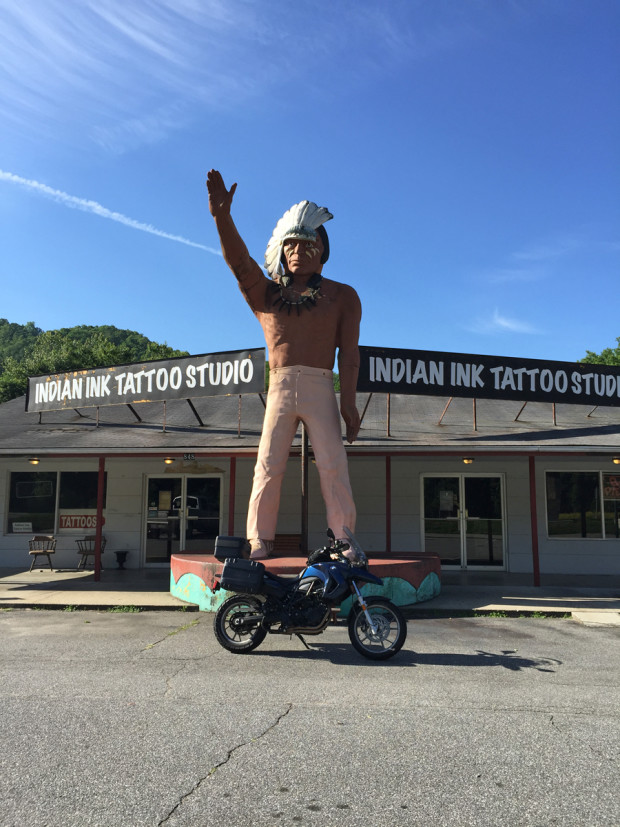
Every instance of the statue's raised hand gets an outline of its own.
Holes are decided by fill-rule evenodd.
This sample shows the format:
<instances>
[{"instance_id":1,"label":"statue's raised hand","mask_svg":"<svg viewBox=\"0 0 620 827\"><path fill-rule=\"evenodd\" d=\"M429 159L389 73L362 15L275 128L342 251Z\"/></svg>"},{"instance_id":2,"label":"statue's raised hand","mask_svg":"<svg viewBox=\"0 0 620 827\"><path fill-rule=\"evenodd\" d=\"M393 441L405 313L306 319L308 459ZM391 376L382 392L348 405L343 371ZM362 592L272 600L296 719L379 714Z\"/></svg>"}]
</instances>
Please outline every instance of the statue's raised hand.
<instances>
[{"instance_id":1,"label":"statue's raised hand","mask_svg":"<svg viewBox=\"0 0 620 827\"><path fill-rule=\"evenodd\" d=\"M209 193L209 206L210 212L214 218L230 213L232 201L237 185L236 183L231 186L230 190L227 190L220 172L212 169L208 172L206 185Z\"/></svg>"}]
</instances>

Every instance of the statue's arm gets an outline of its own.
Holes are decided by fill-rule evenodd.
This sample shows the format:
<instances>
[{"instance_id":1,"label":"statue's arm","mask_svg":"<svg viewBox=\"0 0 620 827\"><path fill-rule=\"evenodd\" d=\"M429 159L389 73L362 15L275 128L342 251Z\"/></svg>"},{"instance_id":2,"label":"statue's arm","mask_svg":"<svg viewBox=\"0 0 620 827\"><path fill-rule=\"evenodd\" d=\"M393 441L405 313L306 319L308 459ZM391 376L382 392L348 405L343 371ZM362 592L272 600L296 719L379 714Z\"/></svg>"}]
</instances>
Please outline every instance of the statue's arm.
<instances>
[{"instance_id":1,"label":"statue's arm","mask_svg":"<svg viewBox=\"0 0 620 827\"><path fill-rule=\"evenodd\" d=\"M219 237L223 255L226 262L236 277L245 296L253 309L257 308L259 299L263 296L266 279L256 261L251 258L246 246L235 225L231 215L231 206L237 184L233 184L229 191L225 186L221 174L215 170L210 170L207 177L207 187L209 195L209 208L214 220Z\"/></svg>"},{"instance_id":2,"label":"statue's arm","mask_svg":"<svg viewBox=\"0 0 620 827\"><path fill-rule=\"evenodd\" d=\"M357 294L354 289L346 286L343 293L338 348L338 368L340 379L340 406L341 414L346 425L346 438L349 443L355 442L360 428L360 416L356 406L356 389L360 363L359 346L359 333L361 318L361 303Z\"/></svg>"}]
</instances>

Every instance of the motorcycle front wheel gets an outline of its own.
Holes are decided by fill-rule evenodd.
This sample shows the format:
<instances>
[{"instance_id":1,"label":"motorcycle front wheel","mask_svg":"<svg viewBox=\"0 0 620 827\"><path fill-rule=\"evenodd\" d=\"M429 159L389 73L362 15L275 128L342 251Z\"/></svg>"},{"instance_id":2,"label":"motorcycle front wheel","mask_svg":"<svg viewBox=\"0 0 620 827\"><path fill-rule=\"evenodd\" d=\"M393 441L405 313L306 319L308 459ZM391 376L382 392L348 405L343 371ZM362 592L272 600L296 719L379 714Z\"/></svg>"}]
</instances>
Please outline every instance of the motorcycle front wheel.
<instances>
[{"instance_id":1,"label":"motorcycle front wheel","mask_svg":"<svg viewBox=\"0 0 620 827\"><path fill-rule=\"evenodd\" d=\"M369 659L378 660L384 660L392 657L403 647L407 634L407 625L403 614L392 602L385 598L379 597L366 597L367 610L375 626L376 631L374 633L361 606L357 602L353 606L348 617L348 632L352 644L357 651Z\"/></svg>"},{"instance_id":2,"label":"motorcycle front wheel","mask_svg":"<svg viewBox=\"0 0 620 827\"><path fill-rule=\"evenodd\" d=\"M268 632L261 625L260 615L262 615L262 605L260 601L252 596L239 594L229 598L222 603L214 618L214 631L217 641L227 650L236 653L248 653L260 645Z\"/></svg>"}]
</instances>

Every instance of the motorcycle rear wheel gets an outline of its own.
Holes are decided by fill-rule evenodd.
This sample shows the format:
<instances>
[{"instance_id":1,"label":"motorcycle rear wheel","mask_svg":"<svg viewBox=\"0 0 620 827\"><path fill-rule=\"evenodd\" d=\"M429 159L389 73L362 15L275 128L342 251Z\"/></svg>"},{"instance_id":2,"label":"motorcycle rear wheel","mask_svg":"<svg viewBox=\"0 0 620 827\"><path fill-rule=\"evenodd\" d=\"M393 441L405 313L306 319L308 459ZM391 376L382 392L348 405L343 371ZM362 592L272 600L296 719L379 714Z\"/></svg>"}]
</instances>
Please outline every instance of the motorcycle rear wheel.
<instances>
[{"instance_id":1,"label":"motorcycle rear wheel","mask_svg":"<svg viewBox=\"0 0 620 827\"><path fill-rule=\"evenodd\" d=\"M260 620L249 624L244 621L247 616L262 613L262 604L258 599L248 595L239 594L231 597L222 603L214 618L214 631L217 641L227 650L234 653L248 653L260 645L268 632L260 624Z\"/></svg>"},{"instance_id":2,"label":"motorcycle rear wheel","mask_svg":"<svg viewBox=\"0 0 620 827\"><path fill-rule=\"evenodd\" d=\"M358 603L354 604L350 612L348 620L348 631L351 642L354 648L365 657L375 660L385 660L394 656L403 647L407 634L407 626L405 618L400 609L387 599L373 596L365 599L367 610L377 628L376 634L373 634L364 612Z\"/></svg>"}]
</instances>

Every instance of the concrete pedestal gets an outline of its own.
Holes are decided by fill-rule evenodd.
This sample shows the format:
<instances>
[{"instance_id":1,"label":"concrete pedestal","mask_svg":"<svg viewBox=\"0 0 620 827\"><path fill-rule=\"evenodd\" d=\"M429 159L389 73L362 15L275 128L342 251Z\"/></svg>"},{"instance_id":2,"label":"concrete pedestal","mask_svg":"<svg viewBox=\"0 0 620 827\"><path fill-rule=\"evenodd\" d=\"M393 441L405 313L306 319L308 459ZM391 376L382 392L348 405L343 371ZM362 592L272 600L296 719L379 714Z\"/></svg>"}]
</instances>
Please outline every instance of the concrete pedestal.
<instances>
[{"instance_id":1,"label":"concrete pedestal","mask_svg":"<svg viewBox=\"0 0 620 827\"><path fill-rule=\"evenodd\" d=\"M387 597L400 607L429 600L439 595L441 590L441 571L439 558L436 554L427 553L408 556L402 554L397 557L370 559L369 569L384 581L381 587L369 583L364 586L363 593L369 595L381 595ZM193 554L179 553L172 555L171 562L170 591L172 595L188 603L195 604L203 611L215 611L231 593L215 589L223 564L211 554ZM262 561L268 570L277 575L296 575L305 567L306 559L300 556L271 558ZM342 604L341 614L347 615L351 604L350 598Z\"/></svg>"}]
</instances>

